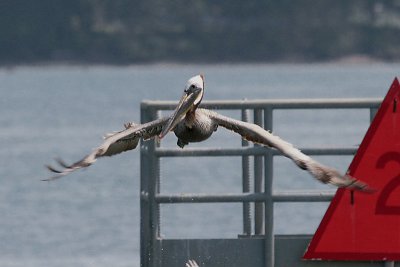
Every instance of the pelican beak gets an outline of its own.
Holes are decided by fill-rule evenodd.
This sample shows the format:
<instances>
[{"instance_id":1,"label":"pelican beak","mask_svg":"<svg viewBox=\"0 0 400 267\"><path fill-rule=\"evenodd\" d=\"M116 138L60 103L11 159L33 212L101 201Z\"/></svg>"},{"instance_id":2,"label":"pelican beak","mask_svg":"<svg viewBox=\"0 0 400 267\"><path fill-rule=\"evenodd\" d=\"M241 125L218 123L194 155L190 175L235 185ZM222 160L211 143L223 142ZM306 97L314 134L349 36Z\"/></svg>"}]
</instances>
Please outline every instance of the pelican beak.
<instances>
[{"instance_id":1,"label":"pelican beak","mask_svg":"<svg viewBox=\"0 0 400 267\"><path fill-rule=\"evenodd\" d=\"M191 90L190 91L186 90L183 95L180 101L166 125L159 136L160 139L164 137L169 131L173 130L178 123L184 119L187 113L191 110L195 109L197 105L201 99L202 95L202 90L204 89L199 88L195 88Z\"/></svg>"}]
</instances>

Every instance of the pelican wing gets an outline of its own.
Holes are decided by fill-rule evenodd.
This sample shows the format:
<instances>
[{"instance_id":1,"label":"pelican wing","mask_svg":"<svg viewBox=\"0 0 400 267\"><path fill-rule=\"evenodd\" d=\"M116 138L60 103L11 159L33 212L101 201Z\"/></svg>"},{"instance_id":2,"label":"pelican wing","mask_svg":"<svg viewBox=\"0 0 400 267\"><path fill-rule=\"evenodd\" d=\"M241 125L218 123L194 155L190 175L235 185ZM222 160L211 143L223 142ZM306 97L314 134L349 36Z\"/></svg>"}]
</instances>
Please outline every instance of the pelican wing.
<instances>
[{"instance_id":1,"label":"pelican wing","mask_svg":"<svg viewBox=\"0 0 400 267\"><path fill-rule=\"evenodd\" d=\"M302 169L307 170L313 177L322 182L332 184L339 187L346 187L364 191L368 191L370 190L367 185L348 175L342 175L335 169L325 166L306 155L289 143L276 136L257 125L227 117L212 111L208 111L211 118L219 125L240 134L243 138L249 141L279 150L283 155L294 161L296 165Z\"/></svg>"},{"instance_id":2,"label":"pelican wing","mask_svg":"<svg viewBox=\"0 0 400 267\"><path fill-rule=\"evenodd\" d=\"M60 159L55 159L62 168L62 170L59 170L49 165L45 166L52 172L56 173L56 175L44 180L45 181L53 180L59 178L79 169L87 167L94 163L99 157L107 156L111 156L134 149L138 144L140 138L147 139L152 138L160 134L169 117L165 117L145 124L133 125L124 130L110 134L107 134L102 144L82 159L70 165L67 164Z\"/></svg>"}]
</instances>

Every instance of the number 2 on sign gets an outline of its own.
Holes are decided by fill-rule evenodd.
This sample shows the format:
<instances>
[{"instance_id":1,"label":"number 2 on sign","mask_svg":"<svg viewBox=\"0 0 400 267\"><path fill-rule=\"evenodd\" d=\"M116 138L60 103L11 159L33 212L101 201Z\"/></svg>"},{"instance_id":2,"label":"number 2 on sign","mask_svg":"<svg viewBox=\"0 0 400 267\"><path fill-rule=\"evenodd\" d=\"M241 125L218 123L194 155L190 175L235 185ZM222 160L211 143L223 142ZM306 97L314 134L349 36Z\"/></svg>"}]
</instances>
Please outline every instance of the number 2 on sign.
<instances>
[{"instance_id":1,"label":"number 2 on sign","mask_svg":"<svg viewBox=\"0 0 400 267\"><path fill-rule=\"evenodd\" d=\"M400 202L397 206L393 205L388 205L387 202L391 194L400 184L400 173L391 179L384 187L381 191L376 204L376 211L375 209L376 214L396 215L400 215ZM400 166L400 153L392 151L393 152L388 152L379 157L376 166L377 168L381 169L385 168L386 164L393 161L398 163Z\"/></svg>"}]
</instances>

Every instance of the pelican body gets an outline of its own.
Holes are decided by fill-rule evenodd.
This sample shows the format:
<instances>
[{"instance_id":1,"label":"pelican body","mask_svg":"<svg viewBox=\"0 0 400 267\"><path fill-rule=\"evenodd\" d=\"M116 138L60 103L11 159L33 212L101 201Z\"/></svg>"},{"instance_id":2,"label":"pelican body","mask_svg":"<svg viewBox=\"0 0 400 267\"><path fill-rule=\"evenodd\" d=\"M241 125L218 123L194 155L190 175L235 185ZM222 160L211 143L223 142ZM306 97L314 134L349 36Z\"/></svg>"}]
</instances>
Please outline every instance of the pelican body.
<instances>
[{"instance_id":1,"label":"pelican body","mask_svg":"<svg viewBox=\"0 0 400 267\"><path fill-rule=\"evenodd\" d=\"M56 175L44 180L53 180L59 178L79 169L89 166L95 162L97 158L105 156L110 156L136 148L140 138L148 139L157 137L161 139L171 131L173 131L178 139L177 144L181 148L193 142L201 142L209 138L220 126L237 133L247 140L267 147L276 149L295 163L300 168L307 171L315 178L324 183L329 183L339 187L346 187L357 190L368 192L372 190L364 183L346 174L342 175L339 171L323 165L303 153L292 145L257 125L227 117L207 109L197 108L203 99L205 83L203 75L196 75L188 80L181 98L174 112L169 116L165 117L143 124L126 123L124 130L106 135L104 142L81 160L69 165L58 159L57 160L60 165L63 169L59 170L51 166L46 167Z\"/></svg>"},{"instance_id":2,"label":"pelican body","mask_svg":"<svg viewBox=\"0 0 400 267\"><path fill-rule=\"evenodd\" d=\"M209 138L218 128L218 124L207 115L207 110L202 109L198 109L197 111L186 115L186 118L179 123L177 125L174 130L175 135L178 138L177 145L182 148L190 143L195 142L201 142Z\"/></svg>"}]
</instances>

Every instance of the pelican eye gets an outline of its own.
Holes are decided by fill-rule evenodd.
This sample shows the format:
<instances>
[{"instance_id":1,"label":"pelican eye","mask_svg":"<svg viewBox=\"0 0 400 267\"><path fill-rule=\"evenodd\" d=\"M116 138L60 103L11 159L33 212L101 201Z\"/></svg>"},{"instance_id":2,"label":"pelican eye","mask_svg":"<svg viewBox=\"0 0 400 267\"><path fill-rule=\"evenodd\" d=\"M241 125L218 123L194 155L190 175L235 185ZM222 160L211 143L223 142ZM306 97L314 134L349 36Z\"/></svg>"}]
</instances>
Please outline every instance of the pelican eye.
<instances>
[{"instance_id":1,"label":"pelican eye","mask_svg":"<svg viewBox=\"0 0 400 267\"><path fill-rule=\"evenodd\" d=\"M191 91L197 87L193 84L189 86L189 88L184 90L185 94L186 92L187 94L193 92Z\"/></svg>"}]
</instances>

